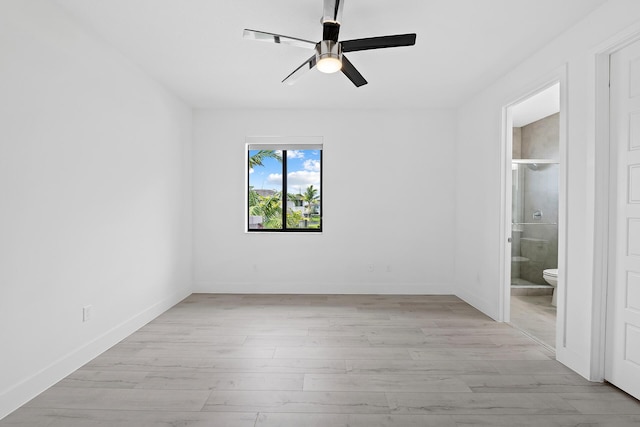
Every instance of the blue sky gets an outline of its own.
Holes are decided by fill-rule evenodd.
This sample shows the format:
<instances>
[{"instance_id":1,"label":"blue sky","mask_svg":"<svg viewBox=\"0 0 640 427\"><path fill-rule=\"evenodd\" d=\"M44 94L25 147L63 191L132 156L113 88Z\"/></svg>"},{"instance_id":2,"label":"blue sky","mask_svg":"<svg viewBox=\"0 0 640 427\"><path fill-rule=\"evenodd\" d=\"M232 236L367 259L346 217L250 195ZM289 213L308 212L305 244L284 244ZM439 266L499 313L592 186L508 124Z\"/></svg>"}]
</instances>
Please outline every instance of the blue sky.
<instances>
[{"instance_id":1,"label":"blue sky","mask_svg":"<svg viewBox=\"0 0 640 427\"><path fill-rule=\"evenodd\" d=\"M287 150L288 176L288 193L303 193L308 186L311 185L318 189L320 188L320 152L317 150ZM263 168L259 166L249 171L249 185L257 189L271 189L280 191L282 183L282 164L274 159L265 159ZM256 152L250 151L250 155Z\"/></svg>"}]
</instances>

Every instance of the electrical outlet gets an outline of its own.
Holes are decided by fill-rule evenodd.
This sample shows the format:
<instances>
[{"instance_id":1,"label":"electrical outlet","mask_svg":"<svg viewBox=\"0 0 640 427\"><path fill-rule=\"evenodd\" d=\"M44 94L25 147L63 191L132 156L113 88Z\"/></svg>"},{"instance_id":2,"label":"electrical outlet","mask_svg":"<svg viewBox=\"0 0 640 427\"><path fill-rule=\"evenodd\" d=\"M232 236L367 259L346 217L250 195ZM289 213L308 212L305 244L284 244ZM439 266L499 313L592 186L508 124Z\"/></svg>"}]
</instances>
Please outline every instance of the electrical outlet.
<instances>
[{"instance_id":1,"label":"electrical outlet","mask_svg":"<svg viewBox=\"0 0 640 427\"><path fill-rule=\"evenodd\" d=\"M83 307L83 322L88 322L92 317L92 305L88 305Z\"/></svg>"}]
</instances>

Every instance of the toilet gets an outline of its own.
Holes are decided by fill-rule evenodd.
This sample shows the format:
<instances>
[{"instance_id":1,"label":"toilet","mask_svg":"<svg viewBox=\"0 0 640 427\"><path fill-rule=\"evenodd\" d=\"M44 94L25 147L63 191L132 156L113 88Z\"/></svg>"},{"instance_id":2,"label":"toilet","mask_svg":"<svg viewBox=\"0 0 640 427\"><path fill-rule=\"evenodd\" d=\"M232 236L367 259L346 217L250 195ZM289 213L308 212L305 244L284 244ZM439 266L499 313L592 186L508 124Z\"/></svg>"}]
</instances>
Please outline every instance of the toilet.
<instances>
[{"instance_id":1,"label":"toilet","mask_svg":"<svg viewBox=\"0 0 640 427\"><path fill-rule=\"evenodd\" d=\"M554 288L553 290L552 303L551 301L552 306L557 306L557 297L556 293L558 278L558 269L545 269L543 272L543 279L550 285Z\"/></svg>"}]
</instances>

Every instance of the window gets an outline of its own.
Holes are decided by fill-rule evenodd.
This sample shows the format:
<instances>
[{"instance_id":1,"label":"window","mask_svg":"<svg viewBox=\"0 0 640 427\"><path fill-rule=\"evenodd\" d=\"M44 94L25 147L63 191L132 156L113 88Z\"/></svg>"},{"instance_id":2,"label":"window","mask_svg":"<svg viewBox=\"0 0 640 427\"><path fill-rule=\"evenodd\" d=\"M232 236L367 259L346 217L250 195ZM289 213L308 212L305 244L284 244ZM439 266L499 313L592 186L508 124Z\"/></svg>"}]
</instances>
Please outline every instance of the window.
<instances>
[{"instance_id":1,"label":"window","mask_svg":"<svg viewBox=\"0 0 640 427\"><path fill-rule=\"evenodd\" d=\"M292 138L254 138L261 140L278 140L278 143L247 143L247 156L248 183L247 192L247 231L252 232L322 232L322 143L302 143L288 144L282 142ZM319 138L302 138L315 141Z\"/></svg>"}]
</instances>

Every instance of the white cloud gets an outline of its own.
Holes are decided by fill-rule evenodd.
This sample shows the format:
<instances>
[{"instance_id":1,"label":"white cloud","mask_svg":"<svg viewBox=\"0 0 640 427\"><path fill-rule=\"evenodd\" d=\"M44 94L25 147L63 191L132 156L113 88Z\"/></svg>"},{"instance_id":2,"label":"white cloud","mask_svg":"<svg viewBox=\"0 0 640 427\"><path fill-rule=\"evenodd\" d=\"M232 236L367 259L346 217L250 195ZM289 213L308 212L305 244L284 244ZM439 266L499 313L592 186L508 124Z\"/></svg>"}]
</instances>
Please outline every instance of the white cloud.
<instances>
[{"instance_id":1,"label":"white cloud","mask_svg":"<svg viewBox=\"0 0 640 427\"><path fill-rule=\"evenodd\" d=\"M300 150L288 150L287 153L287 158L290 159L294 159L298 158L300 159L304 158L304 152Z\"/></svg>"},{"instance_id":2,"label":"white cloud","mask_svg":"<svg viewBox=\"0 0 640 427\"><path fill-rule=\"evenodd\" d=\"M269 174L269 175L267 178L267 182L270 184L275 184L282 185L282 174Z\"/></svg>"},{"instance_id":3,"label":"white cloud","mask_svg":"<svg viewBox=\"0 0 640 427\"><path fill-rule=\"evenodd\" d=\"M319 160L309 159L310 160L306 160L303 164L304 169L308 171L319 172L320 170L320 162Z\"/></svg>"},{"instance_id":4,"label":"white cloud","mask_svg":"<svg viewBox=\"0 0 640 427\"><path fill-rule=\"evenodd\" d=\"M249 174L253 174L254 173L254 169L252 168L249 169Z\"/></svg>"},{"instance_id":5,"label":"white cloud","mask_svg":"<svg viewBox=\"0 0 640 427\"><path fill-rule=\"evenodd\" d=\"M290 192L295 192L295 190L300 192L304 192L307 187L311 185L319 189L320 185L320 173L311 171L296 171L288 174L287 181L289 188Z\"/></svg>"}]
</instances>

